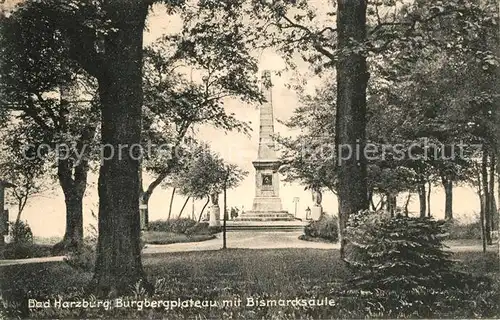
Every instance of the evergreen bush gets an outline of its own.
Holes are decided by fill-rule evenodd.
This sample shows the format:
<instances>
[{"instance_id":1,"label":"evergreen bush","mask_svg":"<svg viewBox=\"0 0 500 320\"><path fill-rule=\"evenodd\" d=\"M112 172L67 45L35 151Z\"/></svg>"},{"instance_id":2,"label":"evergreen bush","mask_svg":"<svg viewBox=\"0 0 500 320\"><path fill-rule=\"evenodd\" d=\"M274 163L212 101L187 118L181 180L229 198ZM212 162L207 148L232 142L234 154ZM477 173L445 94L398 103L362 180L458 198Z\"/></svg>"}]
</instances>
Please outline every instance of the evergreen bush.
<instances>
[{"instance_id":1,"label":"evergreen bush","mask_svg":"<svg viewBox=\"0 0 500 320\"><path fill-rule=\"evenodd\" d=\"M348 241L347 255L346 259L355 276L348 284L349 290L372 308L373 312L392 317L405 316L431 316L436 308L443 308L451 303L450 297L460 295L464 292L469 292L476 282L473 278L455 271L453 262L450 258L452 253L444 250L443 241L447 235L444 221L436 221L431 218L421 218L397 216L392 218L387 212L369 212L365 211L350 216L346 230L346 237Z\"/></svg>"}]
</instances>

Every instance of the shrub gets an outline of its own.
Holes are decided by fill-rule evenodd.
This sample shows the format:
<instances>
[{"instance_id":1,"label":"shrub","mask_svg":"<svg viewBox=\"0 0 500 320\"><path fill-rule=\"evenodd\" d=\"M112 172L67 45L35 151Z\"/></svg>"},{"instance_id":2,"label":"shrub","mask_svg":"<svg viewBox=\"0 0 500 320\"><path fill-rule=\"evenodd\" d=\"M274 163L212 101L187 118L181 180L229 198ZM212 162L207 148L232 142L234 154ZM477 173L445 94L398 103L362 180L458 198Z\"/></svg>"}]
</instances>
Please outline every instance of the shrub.
<instances>
[{"instance_id":1,"label":"shrub","mask_svg":"<svg viewBox=\"0 0 500 320\"><path fill-rule=\"evenodd\" d=\"M4 251L3 250L3 255L5 259L23 259L32 258L34 254L34 248L32 244L26 243L14 243L14 242L6 245Z\"/></svg>"},{"instance_id":2,"label":"shrub","mask_svg":"<svg viewBox=\"0 0 500 320\"><path fill-rule=\"evenodd\" d=\"M323 214L318 221L312 221L304 227L304 232L306 237L323 239L332 242L337 242L339 234L338 231L338 218L334 216Z\"/></svg>"},{"instance_id":3,"label":"shrub","mask_svg":"<svg viewBox=\"0 0 500 320\"><path fill-rule=\"evenodd\" d=\"M24 244L33 244L33 235L32 231L27 222L24 222L20 220L13 223L10 223L12 240L13 243Z\"/></svg>"},{"instance_id":4,"label":"shrub","mask_svg":"<svg viewBox=\"0 0 500 320\"><path fill-rule=\"evenodd\" d=\"M223 231L223 227L221 226L209 226L208 228L211 234L215 234L220 233Z\"/></svg>"},{"instance_id":5,"label":"shrub","mask_svg":"<svg viewBox=\"0 0 500 320\"><path fill-rule=\"evenodd\" d=\"M47 245L39 245L31 243L16 243L12 242L5 245L3 252L3 259L23 259L39 257L45 257L52 256L51 251L51 246Z\"/></svg>"},{"instance_id":6,"label":"shrub","mask_svg":"<svg viewBox=\"0 0 500 320\"><path fill-rule=\"evenodd\" d=\"M208 222L200 222L191 227L186 230L185 234L188 235L211 235L212 233L210 229L209 224Z\"/></svg>"},{"instance_id":7,"label":"shrub","mask_svg":"<svg viewBox=\"0 0 500 320\"><path fill-rule=\"evenodd\" d=\"M349 243L347 260L355 276L349 283L349 288L362 295L362 300L373 306L380 306L377 312L381 312L386 316L394 317L407 316L429 316L439 308L443 309L451 303L449 296L463 296L463 292L468 291L475 286L477 280L453 270L454 263L450 259L451 252L444 251L442 242L446 235L445 221L436 221L430 218L398 217L391 218L387 212L361 212L351 216L346 229L346 236Z\"/></svg>"},{"instance_id":8,"label":"shrub","mask_svg":"<svg viewBox=\"0 0 500 320\"><path fill-rule=\"evenodd\" d=\"M479 221L474 222L472 223L462 224L455 220L451 220L446 222L445 226L448 233L447 239L451 240L472 239L476 240L481 239L481 227Z\"/></svg>"},{"instance_id":9,"label":"shrub","mask_svg":"<svg viewBox=\"0 0 500 320\"><path fill-rule=\"evenodd\" d=\"M222 226L210 226L208 222L200 222L195 225L187 230L186 233L188 235L212 235L223 232L222 231Z\"/></svg>"},{"instance_id":10,"label":"shrub","mask_svg":"<svg viewBox=\"0 0 500 320\"><path fill-rule=\"evenodd\" d=\"M23 259L42 256L46 253L40 254L37 247L33 244L33 234L30 227L26 222L21 221L17 221L12 223L9 223L10 227L10 231L12 242L5 245L3 252L3 257L6 259Z\"/></svg>"},{"instance_id":11,"label":"shrub","mask_svg":"<svg viewBox=\"0 0 500 320\"><path fill-rule=\"evenodd\" d=\"M187 218L179 218L181 219L163 220L153 221L149 223L149 230L152 231L170 232L179 233L186 233L187 230L197 224L195 220Z\"/></svg>"}]
</instances>

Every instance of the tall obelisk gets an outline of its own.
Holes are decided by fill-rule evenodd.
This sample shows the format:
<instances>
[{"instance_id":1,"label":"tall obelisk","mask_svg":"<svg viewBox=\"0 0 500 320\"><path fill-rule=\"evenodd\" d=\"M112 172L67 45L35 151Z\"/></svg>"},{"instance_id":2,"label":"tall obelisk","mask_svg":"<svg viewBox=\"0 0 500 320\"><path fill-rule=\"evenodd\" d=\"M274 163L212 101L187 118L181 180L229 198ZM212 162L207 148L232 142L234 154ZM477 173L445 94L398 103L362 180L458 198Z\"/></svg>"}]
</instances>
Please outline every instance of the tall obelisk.
<instances>
[{"instance_id":1,"label":"tall obelisk","mask_svg":"<svg viewBox=\"0 0 500 320\"><path fill-rule=\"evenodd\" d=\"M275 144L273 139L274 131L274 120L272 98L272 90L271 75L270 71L264 71L262 77L262 85L261 89L266 101L261 105L260 110L259 142L257 159L252 162L255 169L255 197L253 201L252 211L245 212L240 216L238 220L293 220L293 216L282 209L282 203L279 194L279 175L278 170L280 166L280 162L276 155Z\"/></svg>"}]
</instances>

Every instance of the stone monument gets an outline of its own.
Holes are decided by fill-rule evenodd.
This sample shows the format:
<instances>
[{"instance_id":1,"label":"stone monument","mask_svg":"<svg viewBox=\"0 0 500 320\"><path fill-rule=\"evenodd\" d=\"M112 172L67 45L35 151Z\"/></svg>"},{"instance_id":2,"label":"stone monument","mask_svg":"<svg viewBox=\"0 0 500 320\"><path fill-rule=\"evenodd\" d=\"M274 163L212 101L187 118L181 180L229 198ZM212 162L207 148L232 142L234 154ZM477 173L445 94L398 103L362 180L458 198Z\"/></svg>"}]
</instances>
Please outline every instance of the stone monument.
<instances>
[{"instance_id":1,"label":"stone monument","mask_svg":"<svg viewBox=\"0 0 500 320\"><path fill-rule=\"evenodd\" d=\"M220 208L218 203L219 201L219 195L218 193L214 193L210 195L211 202L212 204L210 208L209 219L209 226L214 227L218 227L221 225L220 222Z\"/></svg>"},{"instance_id":2,"label":"stone monument","mask_svg":"<svg viewBox=\"0 0 500 320\"><path fill-rule=\"evenodd\" d=\"M271 73L268 71L264 71L262 77L262 91L266 100L262 105L260 109L259 143L257 159L252 162L255 169L255 195L251 211L244 212L235 220L244 221L289 221L294 220L294 216L283 210L281 200L279 196L279 184L280 182L278 170L280 166L280 162L277 157L273 138L274 132L274 120L272 100L272 94Z\"/></svg>"},{"instance_id":3,"label":"stone monument","mask_svg":"<svg viewBox=\"0 0 500 320\"><path fill-rule=\"evenodd\" d=\"M319 220L321 217L323 213L322 202L322 193L321 191L317 189L313 189L312 192L313 207L311 209L311 219L314 220Z\"/></svg>"}]
</instances>

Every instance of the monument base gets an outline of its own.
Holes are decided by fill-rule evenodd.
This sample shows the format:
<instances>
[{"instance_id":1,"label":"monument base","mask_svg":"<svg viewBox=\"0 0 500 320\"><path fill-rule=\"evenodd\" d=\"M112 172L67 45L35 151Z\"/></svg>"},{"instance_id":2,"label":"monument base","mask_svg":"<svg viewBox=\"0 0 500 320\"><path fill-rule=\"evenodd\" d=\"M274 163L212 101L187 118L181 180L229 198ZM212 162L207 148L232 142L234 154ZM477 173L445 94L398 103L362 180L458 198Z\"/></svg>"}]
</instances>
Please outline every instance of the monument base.
<instances>
[{"instance_id":1,"label":"monument base","mask_svg":"<svg viewBox=\"0 0 500 320\"><path fill-rule=\"evenodd\" d=\"M252 211L249 212L283 212L282 208L281 199L278 197L255 197L253 201Z\"/></svg>"},{"instance_id":2,"label":"monument base","mask_svg":"<svg viewBox=\"0 0 500 320\"><path fill-rule=\"evenodd\" d=\"M220 222L220 207L217 205L212 205L212 207L210 209L209 222L209 226L212 227L218 227L221 225Z\"/></svg>"},{"instance_id":3,"label":"monument base","mask_svg":"<svg viewBox=\"0 0 500 320\"><path fill-rule=\"evenodd\" d=\"M247 231L258 232L301 232L305 229L303 228L310 222L306 221L302 221L298 219L291 221L287 221L283 220L279 221L244 221L235 219L227 221L227 230L231 232Z\"/></svg>"},{"instance_id":4,"label":"monument base","mask_svg":"<svg viewBox=\"0 0 500 320\"><path fill-rule=\"evenodd\" d=\"M322 207L320 206L313 206L311 209L311 219L316 221L319 220L322 214Z\"/></svg>"},{"instance_id":5,"label":"monument base","mask_svg":"<svg viewBox=\"0 0 500 320\"><path fill-rule=\"evenodd\" d=\"M234 219L236 221L293 221L298 220L294 216L286 211L248 211L241 214L241 215Z\"/></svg>"}]
</instances>

